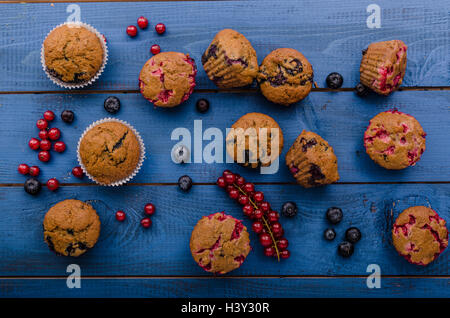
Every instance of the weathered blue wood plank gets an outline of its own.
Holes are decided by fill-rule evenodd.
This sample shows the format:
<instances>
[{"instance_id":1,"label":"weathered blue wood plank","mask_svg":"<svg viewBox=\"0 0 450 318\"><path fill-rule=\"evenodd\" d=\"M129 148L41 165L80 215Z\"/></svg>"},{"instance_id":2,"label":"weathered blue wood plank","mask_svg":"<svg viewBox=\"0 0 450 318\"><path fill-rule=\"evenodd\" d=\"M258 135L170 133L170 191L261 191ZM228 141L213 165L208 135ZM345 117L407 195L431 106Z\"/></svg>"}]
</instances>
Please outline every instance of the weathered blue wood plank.
<instances>
[{"instance_id":1,"label":"weathered blue wood plank","mask_svg":"<svg viewBox=\"0 0 450 318\"><path fill-rule=\"evenodd\" d=\"M247 298L262 297L282 297L286 298L301 297L330 298L355 297L362 298L411 298L415 297L432 298L450 298L450 278L402 278L382 277L380 289L368 289L366 283L366 278L349 278L232 278L214 279L176 278L102 279L91 279L81 280L81 289L69 289L66 285L66 279L0 279L0 297L99 297L106 298L113 297L162 298L175 297L204 298L214 297L219 298L243 297Z\"/></svg>"},{"instance_id":2,"label":"weathered blue wood plank","mask_svg":"<svg viewBox=\"0 0 450 318\"><path fill-rule=\"evenodd\" d=\"M181 175L189 174L195 182L214 182L224 169L228 168L251 175L253 182L294 182L285 164L284 155L302 129L312 130L320 134L333 146L337 156L341 182L450 181L448 126L450 115L450 95L447 91L415 92L399 92L387 98L372 96L363 100L351 92L329 93L315 92L298 105L287 108L276 106L266 101L261 95L254 93L210 93L194 94L187 103L174 109L155 109L139 94L116 94L122 102L122 108L116 116L131 123L142 135L147 147L148 158L140 172L132 181L141 183L176 182ZM18 163L38 164L42 169L42 181L54 176L64 182L81 182L69 173L76 164L76 145L82 132L91 122L110 115L103 109L103 101L108 95L100 94L74 95L62 94L26 94L22 95L0 95L0 110L2 118L0 146L4 151L0 152L0 183L19 183L24 181L24 177L16 172ZM186 165L177 165L171 161L170 152L177 141L170 140L173 129L180 127L188 127L194 139L194 120L202 120L203 131L211 127L217 127L225 134L225 128L230 127L241 115L254 111L268 114L280 123L285 139L285 146L282 154L278 173L271 175L261 175L257 170L251 171L236 164L218 164L194 163ZM401 171L390 171L378 166L366 155L362 140L364 132L370 119L379 112L393 107L415 116L427 132L427 149L417 165ZM37 153L28 148L28 140L37 135L36 121L48 109L54 110L58 117L53 126L62 128L62 140L68 144L64 154L52 153L53 157L49 163L41 163L37 158ZM70 126L63 123L59 117L60 112L65 108L75 110L76 121ZM208 98L211 104L210 112L203 115L195 111L195 103L198 98ZM204 141L203 147L210 142Z\"/></svg>"},{"instance_id":3,"label":"weathered blue wood plank","mask_svg":"<svg viewBox=\"0 0 450 318\"><path fill-rule=\"evenodd\" d=\"M175 186L129 186L111 189L96 186L82 187L63 187L53 194L45 188L39 196L33 197L25 193L21 187L4 187L0 193L0 208L2 221L0 227L0 276L66 276L66 266L73 263L80 265L83 276L140 276L144 275L173 276L211 276L193 262L189 248L189 240L192 229L201 217L217 211L222 211L244 220L241 207L227 197L226 193L216 186L193 186L190 193L183 193ZM283 202L294 200L299 208L299 214L290 220L282 216L281 221L290 244L291 258L277 263L275 259L265 257L254 233L250 234L252 250L242 267L229 274L242 276L279 275L365 275L368 264L379 264L382 275L450 275L449 258L450 253L447 249L436 261L426 267L420 267L410 264L397 254L391 243L390 231L394 218L406 207L417 205L432 206L445 220L450 221L450 185L334 185L318 190L301 190L295 185L258 185L275 210L279 210ZM46 211L55 203L66 198L76 198L84 201L89 200L98 211L102 224L102 231L97 246L79 258L68 258L54 255L43 241L42 222ZM362 230L362 240L356 244L354 255L347 260L337 255L337 245L344 237L345 230L351 226L356 226ZM335 227L338 236L334 242L324 241L323 232L329 225L325 218L325 210L331 206L340 206L344 212L344 220ZM153 227L147 230L138 224L143 215L143 206L149 202L153 202L157 210L153 218ZM122 208L129 216L123 224L115 220L115 212ZM245 218L244 224L250 229L251 222Z\"/></svg>"},{"instance_id":4,"label":"weathered blue wood plank","mask_svg":"<svg viewBox=\"0 0 450 318\"><path fill-rule=\"evenodd\" d=\"M369 15L366 11L368 3L355 0L331 3L320 1L278 1L276 6L270 0L258 1L232 1L104 3L80 3L82 21L92 24L107 37L110 50L110 60L103 75L91 89L137 89L138 72L150 56L149 49L153 43L159 43L164 51L174 50L190 53L199 65L198 88L215 88L207 78L200 64L200 57L216 32L224 28L234 28L245 34L255 47L260 62L271 50L281 47L292 47L300 50L311 62L315 71L315 79L320 87L325 87L325 76L334 70L344 75L344 87L353 87L359 80L359 64L362 50L371 42L392 39L401 39L409 46L407 71L403 86L450 85L449 26L448 4L444 2L435 2L429 5L420 0L386 1L377 2L381 8L381 29L369 29L366 25L366 20ZM70 14L65 12L69 3L45 3L41 4L1 4L0 25L0 91L33 90L53 90L58 88L46 78L40 64L40 48L44 37L55 26L65 21ZM125 33L126 25L136 23L136 18L143 14L149 18L151 25L148 30L140 32L137 38L131 39ZM154 32L153 26L160 21L167 25L167 33L161 37Z\"/></svg>"}]
</instances>

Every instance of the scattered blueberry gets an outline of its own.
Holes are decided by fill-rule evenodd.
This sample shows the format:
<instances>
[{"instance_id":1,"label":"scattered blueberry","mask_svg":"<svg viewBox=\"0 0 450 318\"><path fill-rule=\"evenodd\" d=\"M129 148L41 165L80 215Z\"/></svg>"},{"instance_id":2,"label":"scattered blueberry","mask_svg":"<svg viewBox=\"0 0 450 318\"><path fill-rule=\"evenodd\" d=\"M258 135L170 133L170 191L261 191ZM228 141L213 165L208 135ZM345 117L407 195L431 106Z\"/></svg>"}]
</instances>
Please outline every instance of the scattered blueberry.
<instances>
[{"instance_id":1,"label":"scattered blueberry","mask_svg":"<svg viewBox=\"0 0 450 318\"><path fill-rule=\"evenodd\" d=\"M339 223L342 219L343 218L343 214L342 209L341 209L337 207L331 207L329 208L328 208L326 213L326 217L330 223L335 224Z\"/></svg>"},{"instance_id":2,"label":"scattered blueberry","mask_svg":"<svg viewBox=\"0 0 450 318\"><path fill-rule=\"evenodd\" d=\"M190 161L190 152L188 148L186 146L182 145L178 145L177 147L173 148L172 155L172 160L177 163L186 163Z\"/></svg>"},{"instance_id":3,"label":"scattered blueberry","mask_svg":"<svg viewBox=\"0 0 450 318\"><path fill-rule=\"evenodd\" d=\"M179 187L182 191L187 192L191 189L192 185L192 180L189 176L185 175L183 176L181 176L178 181L178 185Z\"/></svg>"},{"instance_id":4,"label":"scattered blueberry","mask_svg":"<svg viewBox=\"0 0 450 318\"><path fill-rule=\"evenodd\" d=\"M358 83L355 88L356 94L361 97L367 96L369 92L369 89L367 87L360 83Z\"/></svg>"},{"instance_id":5,"label":"scattered blueberry","mask_svg":"<svg viewBox=\"0 0 450 318\"><path fill-rule=\"evenodd\" d=\"M329 228L324 231L324 235L325 239L330 241L334 240L334 239L336 236L336 231L335 233L334 229Z\"/></svg>"},{"instance_id":6,"label":"scattered blueberry","mask_svg":"<svg viewBox=\"0 0 450 318\"><path fill-rule=\"evenodd\" d=\"M209 105L210 107L209 101L205 99L199 99L196 103L196 107L197 111L201 113L206 113L209 109Z\"/></svg>"},{"instance_id":7,"label":"scattered blueberry","mask_svg":"<svg viewBox=\"0 0 450 318\"><path fill-rule=\"evenodd\" d=\"M352 228L347 229L345 233L346 240L352 243L354 243L358 242L361 238L361 233L359 229L355 227L350 227Z\"/></svg>"},{"instance_id":8,"label":"scattered blueberry","mask_svg":"<svg viewBox=\"0 0 450 318\"><path fill-rule=\"evenodd\" d=\"M106 98L104 102L104 107L106 111L112 114L113 114L117 113L120 109L120 101L117 97L113 96L109 96L111 97Z\"/></svg>"},{"instance_id":9,"label":"scattered blueberry","mask_svg":"<svg viewBox=\"0 0 450 318\"><path fill-rule=\"evenodd\" d=\"M345 257L349 257L353 254L354 250L354 247L352 243L345 241L343 242L341 242L338 246L338 252L341 256Z\"/></svg>"},{"instance_id":10,"label":"scattered blueberry","mask_svg":"<svg viewBox=\"0 0 450 318\"><path fill-rule=\"evenodd\" d=\"M290 202L285 202L282 206L282 207L281 211L284 216L289 217L293 217L297 214L298 210L296 203L294 202L288 201Z\"/></svg>"},{"instance_id":11,"label":"scattered blueberry","mask_svg":"<svg viewBox=\"0 0 450 318\"><path fill-rule=\"evenodd\" d=\"M35 195L39 193L42 187L41 183L36 179L34 178L28 178L24 184L24 188L26 192L32 195Z\"/></svg>"},{"instance_id":12,"label":"scattered blueberry","mask_svg":"<svg viewBox=\"0 0 450 318\"><path fill-rule=\"evenodd\" d=\"M328 87L333 89L337 89L341 87L343 83L343 79L342 75L336 72L332 72L334 73L331 73L327 76L326 81Z\"/></svg>"},{"instance_id":13,"label":"scattered blueberry","mask_svg":"<svg viewBox=\"0 0 450 318\"><path fill-rule=\"evenodd\" d=\"M68 123L72 123L74 119L74 113L72 111L68 110L64 110L61 114L61 118L64 122Z\"/></svg>"}]
</instances>

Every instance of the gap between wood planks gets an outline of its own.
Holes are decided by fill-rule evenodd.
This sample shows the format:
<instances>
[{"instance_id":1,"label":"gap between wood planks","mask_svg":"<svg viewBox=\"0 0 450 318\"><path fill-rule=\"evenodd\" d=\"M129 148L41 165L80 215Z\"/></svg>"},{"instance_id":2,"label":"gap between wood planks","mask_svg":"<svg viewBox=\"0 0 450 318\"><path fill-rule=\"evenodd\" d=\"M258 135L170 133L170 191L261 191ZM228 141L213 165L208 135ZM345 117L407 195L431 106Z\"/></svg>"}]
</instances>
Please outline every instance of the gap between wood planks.
<instances>
[{"instance_id":1,"label":"gap between wood planks","mask_svg":"<svg viewBox=\"0 0 450 318\"><path fill-rule=\"evenodd\" d=\"M347 279L358 278L367 279L368 275L349 275L337 276L315 275L270 275L248 276L243 275L235 276L230 275L224 276L194 276L186 275L164 276L137 275L133 276L113 276L85 276L81 279L101 280L112 279L110 280L129 279L278 279L282 278L293 279ZM429 275L431 276L423 275L379 275L383 278L408 279L450 279L450 275ZM0 276L0 280L39 280L44 279L53 280L51 279L60 280L66 280L68 276Z\"/></svg>"}]
</instances>

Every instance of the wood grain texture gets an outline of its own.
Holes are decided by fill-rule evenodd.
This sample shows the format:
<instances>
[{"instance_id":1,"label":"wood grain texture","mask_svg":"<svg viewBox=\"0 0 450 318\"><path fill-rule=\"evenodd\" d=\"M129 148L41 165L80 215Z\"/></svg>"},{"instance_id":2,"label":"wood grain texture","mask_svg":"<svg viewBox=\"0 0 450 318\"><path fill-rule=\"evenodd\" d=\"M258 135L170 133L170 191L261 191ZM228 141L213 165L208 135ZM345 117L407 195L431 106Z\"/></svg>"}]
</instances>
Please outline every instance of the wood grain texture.
<instances>
[{"instance_id":1,"label":"wood grain texture","mask_svg":"<svg viewBox=\"0 0 450 318\"><path fill-rule=\"evenodd\" d=\"M212 186L194 186L189 193L182 193L177 186L129 186L112 189L98 186L86 187L62 187L55 194L44 188L39 196L33 197L25 193L21 187L3 188L0 195L0 210L2 221L0 225L0 276L64 276L68 264L80 264L84 276L210 276L193 261L189 248L190 235L194 226L201 217L221 210L240 219L244 219L241 207L227 196L222 189ZM432 206L445 220L450 221L450 208L448 200L450 193L450 185L334 185L318 190L302 190L294 185L277 186L260 184L257 189L262 190L274 209L279 211L285 201L295 201L299 208L299 214L291 219L282 216L281 221L290 244L291 257L278 263L275 259L266 258L254 232L250 235L252 250L244 264L230 274L242 276L283 275L323 275L327 276L365 275L368 264L379 264L382 275L450 275L449 258L450 253L447 249L435 262L426 267L411 265L397 254L391 243L390 230L397 215L407 207L417 205ZM99 214L102 225L100 239L95 247L79 258L69 258L54 255L43 241L42 222L46 211L55 203L68 197L90 202ZM362 230L362 240L356 244L354 255L347 260L337 255L337 244L344 239L345 230L351 226L356 226ZM323 238L323 231L330 226L325 219L325 210L331 206L340 206L344 212L344 220L335 227L337 234L336 240L330 243ZM156 207L156 213L152 218L153 224L150 229L141 228L139 222L143 215L143 206L152 201ZM127 219L123 224L115 220L115 211L122 209L127 213ZM251 222L245 218L244 224L251 229Z\"/></svg>"},{"instance_id":2,"label":"wood grain texture","mask_svg":"<svg viewBox=\"0 0 450 318\"><path fill-rule=\"evenodd\" d=\"M303 128L318 133L332 145L338 158L338 167L342 182L389 182L450 181L448 126L450 96L449 92L398 92L386 98L374 96L362 99L351 92L330 93L322 92L312 94L299 104L288 108L271 104L257 93L238 93L194 94L186 103L174 109L155 108L139 94L113 94L121 99L122 107L116 117L128 121L141 133L147 148L147 158L140 172L132 181L138 183L176 183L180 175L189 174L195 182L214 182L224 169L228 168L250 175L253 182L295 182L285 165L284 155ZM0 147L9 150L0 152L0 183L22 183L25 177L17 173L17 164L24 162L32 165L36 164L42 168L42 181L54 176L63 182L88 182L87 178L81 181L70 174L72 167L77 166L76 145L81 134L92 122L110 115L102 107L107 94L27 94L23 95L0 95L0 107L3 123L0 127ZM187 127L194 138L194 120L202 120L203 130L216 126L225 135L226 131L240 116L253 111L261 112L270 115L279 123L284 135L285 142L278 173L271 175L262 175L258 171L240 167L236 164L221 164L193 163L185 165L178 165L172 162L170 157L171 149L178 141L171 141L172 130L179 127ZM400 171L390 171L378 166L365 153L362 138L370 119L378 113L395 107L418 118L427 135L427 149L417 165ZM53 109L58 117L52 125L62 129L62 140L67 143L67 151L62 154L52 152L52 160L47 164L39 161L35 152L28 148L28 140L38 134L35 124L46 109ZM209 112L203 115L195 111L195 103L198 98L207 98L211 105ZM65 109L72 109L76 115L76 120L71 126L62 122L58 115ZM203 141L204 148L210 141Z\"/></svg>"},{"instance_id":3,"label":"wood grain texture","mask_svg":"<svg viewBox=\"0 0 450 318\"><path fill-rule=\"evenodd\" d=\"M382 28L369 30L366 25L366 3L357 0L329 2L325 5L316 1L278 1L275 7L270 0L257 1L229 1L105 3L80 3L82 20L94 26L107 37L110 54L110 59L103 75L90 89L137 89L138 74L145 61L150 57L149 48L154 43L160 44L163 51L181 51L189 54L198 62L197 88L216 88L207 78L200 62L201 55L217 32L227 27L236 29L244 34L252 43L257 52L260 63L272 49L289 46L300 50L312 63L315 73L315 79L320 87L324 87L326 75L336 70L344 76L344 87L354 87L359 80L359 65L362 51L370 42L401 38L409 46L407 72L403 86L450 86L449 33L449 18L445 2L435 2L431 7L418 0L379 3L382 10ZM67 3L51 3L21 4L2 4L0 19L0 91L34 91L59 89L45 76L40 64L40 47L47 33L54 27L67 19ZM142 13L150 19L151 25L148 30L140 31L137 38L131 39L125 33L126 26L134 23ZM161 21L167 25L167 33L158 37L153 29L154 25Z\"/></svg>"},{"instance_id":4,"label":"wood grain texture","mask_svg":"<svg viewBox=\"0 0 450 318\"><path fill-rule=\"evenodd\" d=\"M133 279L121 278L119 279L88 279L82 280L80 289L67 289L65 279L0 279L0 297L44 297L43 290L48 297L136 297L155 298L164 297L207 298L213 297L224 298L243 297L247 298L266 297L281 297L285 298L302 297L315 297L319 298L328 297L336 298L347 297L374 298L378 297L401 298L423 297L428 298L450 298L450 278L381 278L381 289L369 289L366 285L366 278L334 278L330 279L318 278L228 278L216 279L212 278L204 279L187 278L173 279L161 279L145 278Z\"/></svg>"}]
</instances>

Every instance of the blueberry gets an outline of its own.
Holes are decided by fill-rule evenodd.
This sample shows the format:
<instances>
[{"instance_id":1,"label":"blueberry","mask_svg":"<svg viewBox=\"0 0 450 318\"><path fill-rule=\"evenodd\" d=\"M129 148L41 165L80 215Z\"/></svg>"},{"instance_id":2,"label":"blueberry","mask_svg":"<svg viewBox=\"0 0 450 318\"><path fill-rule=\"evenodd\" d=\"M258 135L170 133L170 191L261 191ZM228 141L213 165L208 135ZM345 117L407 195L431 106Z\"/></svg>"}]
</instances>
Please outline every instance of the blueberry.
<instances>
[{"instance_id":1,"label":"blueberry","mask_svg":"<svg viewBox=\"0 0 450 318\"><path fill-rule=\"evenodd\" d=\"M172 160L176 163L186 163L190 161L190 152L188 148L186 146L182 145L178 145L178 146L173 148L172 153Z\"/></svg>"},{"instance_id":2,"label":"blueberry","mask_svg":"<svg viewBox=\"0 0 450 318\"><path fill-rule=\"evenodd\" d=\"M182 191L187 192L191 189L192 185L192 180L189 176L185 175L183 176L181 176L178 181L178 185L179 187Z\"/></svg>"},{"instance_id":3,"label":"blueberry","mask_svg":"<svg viewBox=\"0 0 450 318\"><path fill-rule=\"evenodd\" d=\"M29 178L24 184L24 188L26 192L32 195L35 195L39 193L42 187L41 183L36 179L34 178Z\"/></svg>"},{"instance_id":4,"label":"blueberry","mask_svg":"<svg viewBox=\"0 0 450 318\"><path fill-rule=\"evenodd\" d=\"M106 98L104 102L104 107L106 111L112 114L113 114L117 113L120 109L120 101L117 97L113 96L109 96L111 97Z\"/></svg>"},{"instance_id":5,"label":"blueberry","mask_svg":"<svg viewBox=\"0 0 450 318\"><path fill-rule=\"evenodd\" d=\"M355 227L350 227L352 228L347 229L345 233L346 240L352 243L354 243L358 242L361 238L361 233L359 229Z\"/></svg>"},{"instance_id":6,"label":"blueberry","mask_svg":"<svg viewBox=\"0 0 450 318\"><path fill-rule=\"evenodd\" d=\"M367 96L369 92L369 89L367 87L360 83L358 83L355 88L356 94L361 97Z\"/></svg>"},{"instance_id":7,"label":"blueberry","mask_svg":"<svg viewBox=\"0 0 450 318\"><path fill-rule=\"evenodd\" d=\"M338 252L341 256L345 257L349 257L353 254L354 250L354 246L352 243L345 241L343 242L341 242L338 246Z\"/></svg>"},{"instance_id":8,"label":"blueberry","mask_svg":"<svg viewBox=\"0 0 450 318\"><path fill-rule=\"evenodd\" d=\"M334 229L329 228L324 231L324 235L325 239L330 241L334 240L334 239L336 236L336 231L335 233Z\"/></svg>"},{"instance_id":9,"label":"blueberry","mask_svg":"<svg viewBox=\"0 0 450 318\"><path fill-rule=\"evenodd\" d=\"M74 119L74 113L72 111L68 110L64 110L61 114L61 118L64 122L68 123L72 123Z\"/></svg>"},{"instance_id":10,"label":"blueberry","mask_svg":"<svg viewBox=\"0 0 450 318\"><path fill-rule=\"evenodd\" d=\"M337 89L341 87L343 83L343 79L342 75L336 72L332 72L334 73L331 73L327 76L326 81L328 87L333 89Z\"/></svg>"},{"instance_id":11,"label":"blueberry","mask_svg":"<svg viewBox=\"0 0 450 318\"><path fill-rule=\"evenodd\" d=\"M332 207L328 208L326 213L326 217L330 223L335 224L339 223L341 221L343 217L343 213L341 209L337 207Z\"/></svg>"},{"instance_id":12,"label":"blueberry","mask_svg":"<svg viewBox=\"0 0 450 318\"><path fill-rule=\"evenodd\" d=\"M210 107L209 101L205 99L199 99L196 103L196 107L197 111L201 113L206 113L209 109L209 105Z\"/></svg>"},{"instance_id":13,"label":"blueberry","mask_svg":"<svg viewBox=\"0 0 450 318\"><path fill-rule=\"evenodd\" d=\"M297 214L298 210L297 206L295 202L285 202L282 206L281 211L284 216L289 217L293 217Z\"/></svg>"}]
</instances>

